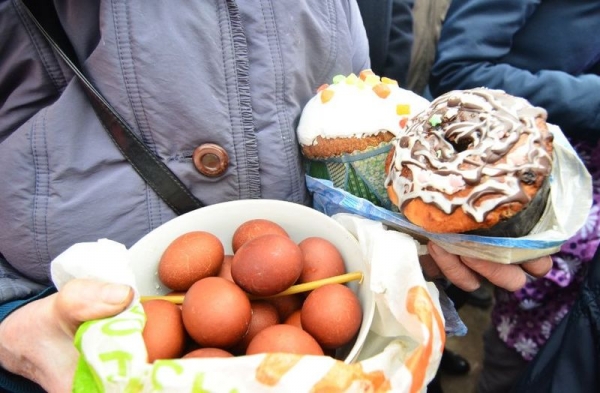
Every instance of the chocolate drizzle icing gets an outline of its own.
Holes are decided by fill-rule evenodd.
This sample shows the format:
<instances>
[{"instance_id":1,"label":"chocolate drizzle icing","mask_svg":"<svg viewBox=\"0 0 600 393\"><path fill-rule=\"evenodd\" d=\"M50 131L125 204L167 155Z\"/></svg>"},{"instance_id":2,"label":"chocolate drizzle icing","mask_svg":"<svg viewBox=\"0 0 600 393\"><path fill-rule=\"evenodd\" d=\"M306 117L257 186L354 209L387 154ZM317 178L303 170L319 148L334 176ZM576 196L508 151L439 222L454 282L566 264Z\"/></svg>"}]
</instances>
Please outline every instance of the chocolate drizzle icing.
<instances>
[{"instance_id":1,"label":"chocolate drizzle icing","mask_svg":"<svg viewBox=\"0 0 600 393\"><path fill-rule=\"evenodd\" d=\"M487 214L498 206L516 201L526 206L530 201L520 184L541 184L550 173L552 160L543 145L553 137L548 131L538 127L536 120L540 118L546 120L547 114L544 109L532 106L528 101L507 94L503 91L484 88L448 92L433 101L428 109L410 120L405 135L396 138L394 157L386 182L386 186L392 184L398 196L400 206L415 198L420 198L426 203L431 203L448 214L459 208L463 210L477 222L483 222ZM401 176L402 168L410 170L410 176Z\"/></svg>"}]
</instances>

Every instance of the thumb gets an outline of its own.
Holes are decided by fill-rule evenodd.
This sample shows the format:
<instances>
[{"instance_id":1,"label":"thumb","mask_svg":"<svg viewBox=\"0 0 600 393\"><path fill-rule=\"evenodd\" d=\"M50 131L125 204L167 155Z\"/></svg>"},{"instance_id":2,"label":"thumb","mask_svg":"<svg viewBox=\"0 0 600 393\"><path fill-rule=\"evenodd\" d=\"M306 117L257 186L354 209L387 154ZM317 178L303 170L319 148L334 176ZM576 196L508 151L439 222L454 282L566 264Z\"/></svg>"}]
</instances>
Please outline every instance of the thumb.
<instances>
[{"instance_id":1,"label":"thumb","mask_svg":"<svg viewBox=\"0 0 600 393\"><path fill-rule=\"evenodd\" d=\"M125 310L132 300L134 294L133 290L130 286L122 284L110 283L88 279L75 279L68 282L58 293L55 305L57 313L67 329L74 333L81 323L90 320L104 318L113 316Z\"/></svg>"}]
</instances>

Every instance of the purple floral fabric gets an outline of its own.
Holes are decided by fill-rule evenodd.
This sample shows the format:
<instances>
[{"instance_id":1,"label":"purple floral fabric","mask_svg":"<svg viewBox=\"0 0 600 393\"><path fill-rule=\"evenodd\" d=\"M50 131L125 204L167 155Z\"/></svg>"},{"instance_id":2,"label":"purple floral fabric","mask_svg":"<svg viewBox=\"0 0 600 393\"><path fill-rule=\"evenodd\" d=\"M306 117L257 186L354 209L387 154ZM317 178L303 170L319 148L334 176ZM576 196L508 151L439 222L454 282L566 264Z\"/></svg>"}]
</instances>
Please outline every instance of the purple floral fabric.
<instances>
[{"instance_id":1,"label":"purple floral fabric","mask_svg":"<svg viewBox=\"0 0 600 393\"><path fill-rule=\"evenodd\" d=\"M514 292L496 289L496 303L492 312L492 322L496 328L499 336L509 347L513 348L526 360L530 361L547 340L555 327L566 314L576 298L581 284L585 275L587 264L593 256L600 242L600 141L594 144L584 142L572 143L592 176L593 182L593 205L585 224L576 235L563 245L560 251L553 255L553 267L545 277L538 279L531 278L521 290Z\"/></svg>"}]
</instances>

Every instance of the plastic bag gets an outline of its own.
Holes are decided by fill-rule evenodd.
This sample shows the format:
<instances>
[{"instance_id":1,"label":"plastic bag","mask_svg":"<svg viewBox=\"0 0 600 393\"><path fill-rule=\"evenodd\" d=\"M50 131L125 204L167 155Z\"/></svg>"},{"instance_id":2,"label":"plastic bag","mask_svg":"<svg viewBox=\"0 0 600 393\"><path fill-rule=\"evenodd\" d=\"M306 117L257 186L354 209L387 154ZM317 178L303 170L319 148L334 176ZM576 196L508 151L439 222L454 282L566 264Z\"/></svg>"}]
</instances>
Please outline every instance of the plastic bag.
<instances>
[{"instance_id":1,"label":"plastic bag","mask_svg":"<svg viewBox=\"0 0 600 393\"><path fill-rule=\"evenodd\" d=\"M585 222L592 204L592 181L589 173L573 148L558 127L548 124L554 136L554 156L553 167L550 179L550 196L544 214L534 229L526 236L517 238L476 236L476 235L430 233L411 223L400 213L377 206L366 200L334 187L331 182L307 176L307 186L313 194L313 203L315 208L329 215L344 212L356 214L383 223L391 228L411 235L423 243L428 240L433 241L448 251L454 254L481 258L502 263L516 263L551 254L559 250L561 245L578 231Z\"/></svg>"}]
</instances>

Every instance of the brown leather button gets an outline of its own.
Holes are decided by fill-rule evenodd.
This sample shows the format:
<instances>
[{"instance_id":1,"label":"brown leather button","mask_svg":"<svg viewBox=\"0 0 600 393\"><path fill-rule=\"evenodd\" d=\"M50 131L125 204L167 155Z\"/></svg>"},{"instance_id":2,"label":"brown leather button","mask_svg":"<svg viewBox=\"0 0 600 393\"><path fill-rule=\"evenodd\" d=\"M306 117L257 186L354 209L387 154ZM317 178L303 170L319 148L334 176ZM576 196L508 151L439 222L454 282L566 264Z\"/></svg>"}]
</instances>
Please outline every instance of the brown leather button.
<instances>
[{"instance_id":1,"label":"brown leather button","mask_svg":"<svg viewBox=\"0 0 600 393\"><path fill-rule=\"evenodd\" d=\"M227 152L221 146L211 143L207 143L199 146L193 151L193 161L197 170L204 175L210 177L214 177L222 175L226 170L228 166L229 160Z\"/></svg>"}]
</instances>

